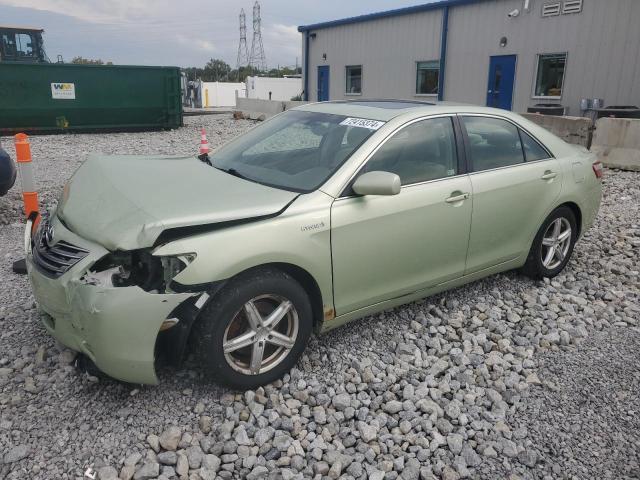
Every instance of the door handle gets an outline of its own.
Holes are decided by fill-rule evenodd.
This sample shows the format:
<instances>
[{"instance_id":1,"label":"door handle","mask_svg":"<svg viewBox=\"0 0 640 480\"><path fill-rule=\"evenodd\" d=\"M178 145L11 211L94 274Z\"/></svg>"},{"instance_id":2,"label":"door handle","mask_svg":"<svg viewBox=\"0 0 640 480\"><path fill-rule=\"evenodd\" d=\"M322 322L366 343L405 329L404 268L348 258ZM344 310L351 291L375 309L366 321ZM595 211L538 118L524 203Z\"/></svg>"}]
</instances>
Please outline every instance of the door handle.
<instances>
[{"instance_id":1,"label":"door handle","mask_svg":"<svg viewBox=\"0 0 640 480\"><path fill-rule=\"evenodd\" d=\"M454 203L461 202L469 198L470 194L468 193L462 193L464 194L459 194L449 197L445 200L445 202L450 204Z\"/></svg>"},{"instance_id":2,"label":"door handle","mask_svg":"<svg viewBox=\"0 0 640 480\"><path fill-rule=\"evenodd\" d=\"M557 173L552 171L545 171L545 172L541 177L542 180L551 180L557 177Z\"/></svg>"}]
</instances>

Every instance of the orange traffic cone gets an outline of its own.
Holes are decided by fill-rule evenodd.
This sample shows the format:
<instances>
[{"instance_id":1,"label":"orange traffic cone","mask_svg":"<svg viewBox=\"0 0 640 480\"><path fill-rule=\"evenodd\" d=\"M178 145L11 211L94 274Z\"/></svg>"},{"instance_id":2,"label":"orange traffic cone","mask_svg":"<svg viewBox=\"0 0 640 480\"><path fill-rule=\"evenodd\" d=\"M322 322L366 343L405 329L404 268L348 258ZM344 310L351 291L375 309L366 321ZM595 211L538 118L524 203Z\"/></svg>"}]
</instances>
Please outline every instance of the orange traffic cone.
<instances>
[{"instance_id":1,"label":"orange traffic cone","mask_svg":"<svg viewBox=\"0 0 640 480\"><path fill-rule=\"evenodd\" d=\"M27 219L27 225L31 224L31 233L35 231L40 221L39 205L29 142L27 134L20 133L15 136L15 147L23 194L23 199L25 212ZM13 272L20 274L27 274L26 259L21 259L13 263Z\"/></svg>"},{"instance_id":2,"label":"orange traffic cone","mask_svg":"<svg viewBox=\"0 0 640 480\"><path fill-rule=\"evenodd\" d=\"M204 155L208 154L210 150L208 141L206 135L205 129L203 127L201 130L201 138L199 152L200 155Z\"/></svg>"},{"instance_id":3,"label":"orange traffic cone","mask_svg":"<svg viewBox=\"0 0 640 480\"><path fill-rule=\"evenodd\" d=\"M24 206L26 217L30 217L34 214L39 217L39 204L35 181L32 161L29 141L27 134L20 133L15 136L15 146L17 159L21 180Z\"/></svg>"}]
</instances>

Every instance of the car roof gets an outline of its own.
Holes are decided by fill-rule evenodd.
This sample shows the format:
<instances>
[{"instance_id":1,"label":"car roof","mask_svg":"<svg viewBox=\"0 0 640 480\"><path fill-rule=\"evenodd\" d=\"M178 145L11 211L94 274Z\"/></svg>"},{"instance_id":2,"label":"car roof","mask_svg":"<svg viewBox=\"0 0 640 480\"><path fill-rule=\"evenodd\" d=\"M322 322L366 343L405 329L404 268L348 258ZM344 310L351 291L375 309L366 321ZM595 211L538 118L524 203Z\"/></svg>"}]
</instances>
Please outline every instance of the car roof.
<instances>
[{"instance_id":1,"label":"car roof","mask_svg":"<svg viewBox=\"0 0 640 480\"><path fill-rule=\"evenodd\" d=\"M370 100L359 99L357 100L344 100L304 104L295 108L297 110L331 114L382 121L386 122L405 114L411 114L418 116L447 113L479 113L498 114L504 116L511 112L484 107L473 106L451 102L434 102L400 99L387 99L383 100L377 99Z\"/></svg>"}]
</instances>

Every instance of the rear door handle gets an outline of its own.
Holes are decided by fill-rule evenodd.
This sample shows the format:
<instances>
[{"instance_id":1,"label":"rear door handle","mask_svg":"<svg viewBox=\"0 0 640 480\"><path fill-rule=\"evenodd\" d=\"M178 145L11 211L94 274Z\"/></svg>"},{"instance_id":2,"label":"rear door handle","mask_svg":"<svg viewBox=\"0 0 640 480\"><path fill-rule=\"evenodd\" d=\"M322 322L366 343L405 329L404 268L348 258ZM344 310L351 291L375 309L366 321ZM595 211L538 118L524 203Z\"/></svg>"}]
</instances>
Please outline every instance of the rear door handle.
<instances>
[{"instance_id":1,"label":"rear door handle","mask_svg":"<svg viewBox=\"0 0 640 480\"><path fill-rule=\"evenodd\" d=\"M462 193L464 194L460 194L449 197L445 200L445 202L450 204L454 203L461 202L469 198L470 194L468 193Z\"/></svg>"},{"instance_id":2,"label":"rear door handle","mask_svg":"<svg viewBox=\"0 0 640 480\"><path fill-rule=\"evenodd\" d=\"M546 171L541 177L542 180L549 180L553 179L557 177L557 173L552 171Z\"/></svg>"}]
</instances>

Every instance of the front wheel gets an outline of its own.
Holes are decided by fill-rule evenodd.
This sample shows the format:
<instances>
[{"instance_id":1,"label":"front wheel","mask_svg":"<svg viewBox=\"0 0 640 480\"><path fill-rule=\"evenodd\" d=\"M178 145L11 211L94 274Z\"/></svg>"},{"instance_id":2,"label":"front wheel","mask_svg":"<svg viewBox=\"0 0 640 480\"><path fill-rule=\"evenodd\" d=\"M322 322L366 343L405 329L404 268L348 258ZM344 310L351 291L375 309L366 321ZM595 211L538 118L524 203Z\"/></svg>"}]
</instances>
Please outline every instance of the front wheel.
<instances>
[{"instance_id":1,"label":"front wheel","mask_svg":"<svg viewBox=\"0 0 640 480\"><path fill-rule=\"evenodd\" d=\"M578 233L575 215L569 207L559 207L549 215L539 230L532 245L525 265L522 270L528 276L539 279L544 277L553 278L566 267L574 248Z\"/></svg>"},{"instance_id":2,"label":"front wheel","mask_svg":"<svg viewBox=\"0 0 640 480\"><path fill-rule=\"evenodd\" d=\"M240 389L252 389L278 379L292 368L304 350L312 330L312 310L306 292L294 279L282 271L274 269L262 269L239 275L217 294L202 312L196 333L202 359L215 378L225 384Z\"/></svg>"}]
</instances>

